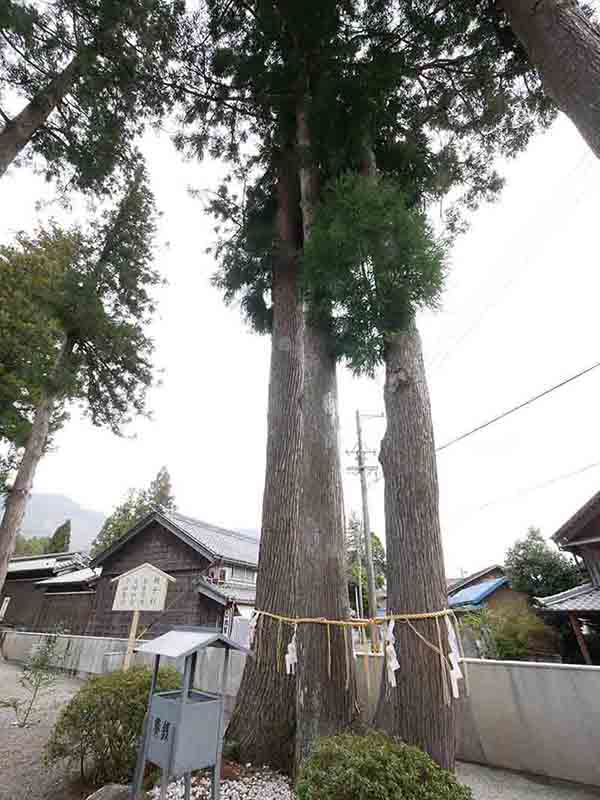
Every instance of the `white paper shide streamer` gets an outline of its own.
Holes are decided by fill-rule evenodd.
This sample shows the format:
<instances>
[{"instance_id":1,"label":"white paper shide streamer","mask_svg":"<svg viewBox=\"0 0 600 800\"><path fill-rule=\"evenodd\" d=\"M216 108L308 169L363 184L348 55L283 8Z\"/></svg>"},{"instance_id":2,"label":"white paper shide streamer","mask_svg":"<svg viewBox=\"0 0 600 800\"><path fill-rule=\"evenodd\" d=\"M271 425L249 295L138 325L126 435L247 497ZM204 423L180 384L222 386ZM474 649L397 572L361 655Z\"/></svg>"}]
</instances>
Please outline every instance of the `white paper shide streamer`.
<instances>
[{"instance_id":1,"label":"white paper shide streamer","mask_svg":"<svg viewBox=\"0 0 600 800\"><path fill-rule=\"evenodd\" d=\"M457 700L460 696L458 681L464 679L460 667L460 653L455 629L447 615L445 618L448 634L448 641L450 649L449 658L451 666L450 677L452 687L453 697Z\"/></svg>"},{"instance_id":2,"label":"white paper shide streamer","mask_svg":"<svg viewBox=\"0 0 600 800\"><path fill-rule=\"evenodd\" d=\"M253 648L257 624L259 616L258 613L254 612L251 617L249 624L248 631L248 650Z\"/></svg>"},{"instance_id":3,"label":"white paper shide streamer","mask_svg":"<svg viewBox=\"0 0 600 800\"><path fill-rule=\"evenodd\" d=\"M395 647L395 639L394 632L395 622L394 620L390 620L387 631L385 649L386 663L386 667L388 684L392 687L396 687L397 683L396 684L395 672L400 668L400 664L397 658Z\"/></svg>"},{"instance_id":4,"label":"white paper shide streamer","mask_svg":"<svg viewBox=\"0 0 600 800\"><path fill-rule=\"evenodd\" d=\"M297 627L295 624L293 635L288 645L287 652L285 657L286 673L288 675L293 675L296 673L297 657L297 652L296 637Z\"/></svg>"}]
</instances>

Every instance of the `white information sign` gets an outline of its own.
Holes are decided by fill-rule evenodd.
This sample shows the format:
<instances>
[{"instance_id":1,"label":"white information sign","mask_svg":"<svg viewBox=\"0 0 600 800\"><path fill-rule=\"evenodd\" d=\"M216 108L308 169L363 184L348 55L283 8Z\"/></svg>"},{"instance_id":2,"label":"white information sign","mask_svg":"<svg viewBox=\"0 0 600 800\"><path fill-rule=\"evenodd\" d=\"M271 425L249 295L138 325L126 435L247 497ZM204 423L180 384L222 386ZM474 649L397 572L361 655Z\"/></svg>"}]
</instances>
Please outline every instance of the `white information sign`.
<instances>
[{"instance_id":1,"label":"white information sign","mask_svg":"<svg viewBox=\"0 0 600 800\"><path fill-rule=\"evenodd\" d=\"M168 585L169 582L175 582L174 578L149 563L145 563L112 580L117 583L112 611L160 611L164 609Z\"/></svg>"}]
</instances>

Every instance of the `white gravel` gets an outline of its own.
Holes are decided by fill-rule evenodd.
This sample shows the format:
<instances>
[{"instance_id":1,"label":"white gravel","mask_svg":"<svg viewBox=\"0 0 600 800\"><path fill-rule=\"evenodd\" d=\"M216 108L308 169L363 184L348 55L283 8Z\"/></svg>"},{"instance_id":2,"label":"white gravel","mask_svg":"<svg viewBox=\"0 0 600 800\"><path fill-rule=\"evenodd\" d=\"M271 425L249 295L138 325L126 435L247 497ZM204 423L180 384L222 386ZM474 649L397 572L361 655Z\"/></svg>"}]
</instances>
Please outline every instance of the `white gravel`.
<instances>
[{"instance_id":1,"label":"white gravel","mask_svg":"<svg viewBox=\"0 0 600 800\"><path fill-rule=\"evenodd\" d=\"M266 768L264 768L242 776L236 779L223 779L221 783L221 800L294 800L295 795L287 778ZM193 800L207 800L211 797L209 777L192 778L192 785L191 796ZM167 794L168 800L183 800L184 794L184 786L183 779L169 783ZM160 795L160 789L157 785L149 794L151 800L158 800Z\"/></svg>"}]
</instances>

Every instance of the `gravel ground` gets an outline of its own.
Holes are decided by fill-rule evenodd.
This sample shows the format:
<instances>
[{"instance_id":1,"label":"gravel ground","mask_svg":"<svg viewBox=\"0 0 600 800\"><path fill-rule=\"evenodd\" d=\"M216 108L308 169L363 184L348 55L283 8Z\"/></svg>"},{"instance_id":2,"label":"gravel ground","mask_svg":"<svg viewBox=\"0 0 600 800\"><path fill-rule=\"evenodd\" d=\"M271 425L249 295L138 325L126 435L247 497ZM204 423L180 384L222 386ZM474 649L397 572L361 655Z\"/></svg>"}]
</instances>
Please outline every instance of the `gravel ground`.
<instances>
[{"instance_id":1,"label":"gravel ground","mask_svg":"<svg viewBox=\"0 0 600 800\"><path fill-rule=\"evenodd\" d=\"M221 785L221 800L295 800L288 780L284 777L265 768L230 779L223 779ZM207 800L211 797L210 788L210 778L206 777L192 778L192 800ZM170 784L168 788L168 800L183 800L184 794L184 788L183 779ZM149 793L152 800L158 800L160 795L160 787L156 787Z\"/></svg>"},{"instance_id":2,"label":"gravel ground","mask_svg":"<svg viewBox=\"0 0 600 800\"><path fill-rule=\"evenodd\" d=\"M61 707L71 698L81 685L81 681L63 676L50 691L41 696L30 717L35 723L23 729L13 726L14 714L11 709L0 709L0 800L69 800L78 800L83 794L68 782L72 776L66 775L62 765L52 769L45 768L42 761L42 752ZM20 687L18 680L21 670L17 665L0 661L0 698L24 697L28 694Z\"/></svg>"},{"instance_id":3,"label":"gravel ground","mask_svg":"<svg viewBox=\"0 0 600 800\"><path fill-rule=\"evenodd\" d=\"M588 789L561 782L548 781L540 777L528 776L516 773L481 766L473 764L459 763L457 767L457 777L462 783L471 787L475 800L598 800L600 792L593 789Z\"/></svg>"},{"instance_id":4,"label":"gravel ground","mask_svg":"<svg viewBox=\"0 0 600 800\"><path fill-rule=\"evenodd\" d=\"M32 717L37 723L24 729L13 726L14 715L11 710L0 709L0 800L82 800L89 792L72 781L75 776L66 774L62 765L50 770L43 765L42 751L61 708L81 686L81 681L65 676L58 681L51 691L42 697ZM472 788L475 800L599 800L599 791L461 762L457 767L457 774L460 781ZM268 770L257 770L230 777L222 783L222 800L293 800L293 794L286 779ZM0 699L25 695L18 683L20 667L0 661ZM208 778L194 779L193 799L198 800L208 798ZM183 784L179 782L169 785L169 800L180 800L183 796ZM160 796L157 788L150 794L154 800Z\"/></svg>"}]
</instances>

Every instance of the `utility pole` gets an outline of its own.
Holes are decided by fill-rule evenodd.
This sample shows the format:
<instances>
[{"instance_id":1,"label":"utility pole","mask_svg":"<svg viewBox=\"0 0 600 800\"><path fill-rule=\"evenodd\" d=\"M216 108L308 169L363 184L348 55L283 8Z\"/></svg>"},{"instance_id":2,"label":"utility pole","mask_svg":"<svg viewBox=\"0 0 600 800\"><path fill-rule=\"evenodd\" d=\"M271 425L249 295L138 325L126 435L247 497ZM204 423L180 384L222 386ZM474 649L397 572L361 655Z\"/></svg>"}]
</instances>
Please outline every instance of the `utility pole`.
<instances>
[{"instance_id":1,"label":"utility pole","mask_svg":"<svg viewBox=\"0 0 600 800\"><path fill-rule=\"evenodd\" d=\"M363 520L363 526L367 572L368 596L370 613L373 618L377 611L375 578L373 561L371 532L369 516L367 479L366 474L367 469L374 469L365 465L365 454L363 448L360 410L356 410L357 444L357 464L361 485ZM371 628L371 638L373 649L379 650L379 638L377 625L373 624Z\"/></svg>"}]
</instances>

